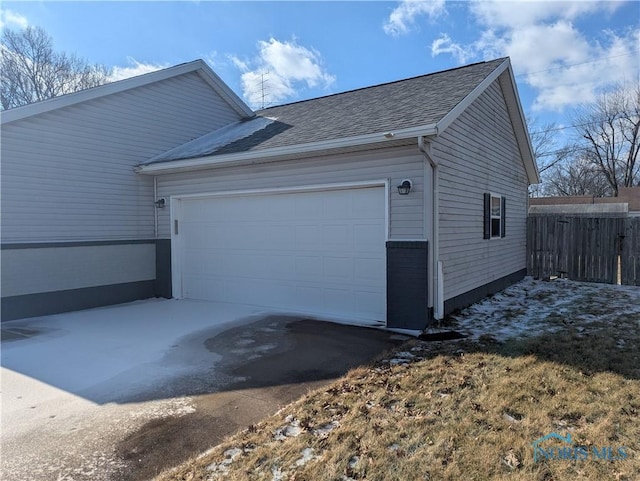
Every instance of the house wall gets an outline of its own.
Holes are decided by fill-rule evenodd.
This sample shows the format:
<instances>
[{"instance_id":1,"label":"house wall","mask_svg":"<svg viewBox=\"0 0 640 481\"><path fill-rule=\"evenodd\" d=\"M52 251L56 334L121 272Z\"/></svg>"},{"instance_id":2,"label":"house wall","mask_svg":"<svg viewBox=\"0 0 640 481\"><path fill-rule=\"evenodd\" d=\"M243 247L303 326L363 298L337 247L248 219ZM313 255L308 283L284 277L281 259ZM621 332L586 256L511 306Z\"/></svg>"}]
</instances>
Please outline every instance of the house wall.
<instances>
[{"instance_id":1,"label":"house wall","mask_svg":"<svg viewBox=\"0 0 640 481\"><path fill-rule=\"evenodd\" d=\"M135 174L133 167L157 154L239 119L239 115L224 102L195 71L147 85L3 124L1 148L2 166L1 191L2 213L1 240L3 320L22 316L10 304L26 305L33 301L46 305L48 301L38 294L72 292L78 297L78 289L95 288L100 281L106 286L122 286L130 283L147 282L155 277L154 195L152 178ZM141 240L148 241L144 247L136 243Z\"/></svg>"},{"instance_id":2,"label":"house wall","mask_svg":"<svg viewBox=\"0 0 640 481\"><path fill-rule=\"evenodd\" d=\"M427 240L431 234L430 207L431 195L425 196L425 183L431 186L431 170L425 168L424 156L417 150L417 141L415 146L409 146L357 153L311 158L295 161L278 162L158 176L158 196L167 198L189 194L280 188L356 182L377 181L389 179L389 241L386 246L388 259L393 259L387 270L387 326L420 329L427 325ZM166 293L171 293L171 276L170 211L168 207L160 211L159 225L160 239L158 244L164 258L157 268L160 288ZM405 178L412 179L413 186L409 196L399 196L396 186ZM405 265L411 265L411 275L407 275Z\"/></svg>"},{"instance_id":3,"label":"house wall","mask_svg":"<svg viewBox=\"0 0 640 481\"><path fill-rule=\"evenodd\" d=\"M232 167L158 176L158 196L168 198L173 195L179 195L244 190L265 189L367 181L391 179L390 200L390 240L399 239L421 240L426 238L424 196L424 183L425 171L423 158L415 146L380 150L354 154L311 158L297 161L293 160L237 167ZM159 238L170 238L170 209L166 207L159 212ZM410 178L414 184L409 196L400 196L395 187L403 178Z\"/></svg>"},{"instance_id":4,"label":"house wall","mask_svg":"<svg viewBox=\"0 0 640 481\"><path fill-rule=\"evenodd\" d=\"M449 311L475 301L493 290L498 290L523 275L526 268L527 177L499 83L496 81L432 143L433 153L440 164L440 259L443 263L445 311ZM483 195L486 191L506 196L506 237L483 240Z\"/></svg>"}]
</instances>

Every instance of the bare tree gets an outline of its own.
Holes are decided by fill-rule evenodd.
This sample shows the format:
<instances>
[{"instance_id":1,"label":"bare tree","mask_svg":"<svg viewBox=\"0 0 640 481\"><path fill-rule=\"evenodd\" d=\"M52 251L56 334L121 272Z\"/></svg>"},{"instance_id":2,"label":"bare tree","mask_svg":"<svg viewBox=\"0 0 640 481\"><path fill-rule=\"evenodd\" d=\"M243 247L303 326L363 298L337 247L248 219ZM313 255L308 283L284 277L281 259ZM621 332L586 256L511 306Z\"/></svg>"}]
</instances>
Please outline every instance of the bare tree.
<instances>
[{"instance_id":1,"label":"bare tree","mask_svg":"<svg viewBox=\"0 0 640 481\"><path fill-rule=\"evenodd\" d=\"M564 196L587 195L598 197L610 195L611 188L606 178L588 158L583 151L577 150L567 147L566 149L567 155L563 162L556 164L549 172L545 186L545 195Z\"/></svg>"},{"instance_id":2,"label":"bare tree","mask_svg":"<svg viewBox=\"0 0 640 481\"><path fill-rule=\"evenodd\" d=\"M610 187L612 195L617 197L619 187L640 185L640 163L638 163L638 153L640 149L640 82L633 85L618 85L613 89L600 95L593 103L586 106L575 116L575 124L581 139L580 146L583 150L586 159L606 180Z\"/></svg>"},{"instance_id":3,"label":"bare tree","mask_svg":"<svg viewBox=\"0 0 640 481\"><path fill-rule=\"evenodd\" d=\"M0 89L0 104L4 110L107 83L110 72L106 67L97 64L91 65L85 60L74 55L54 51L52 38L40 27L28 27L20 31L4 30L0 47L0 70L2 78Z\"/></svg>"},{"instance_id":4,"label":"bare tree","mask_svg":"<svg viewBox=\"0 0 640 481\"><path fill-rule=\"evenodd\" d=\"M527 117L527 123L533 152L538 168L541 180L540 184L534 184L529 187L529 195L532 197L538 197L546 194L548 183L548 178L553 168L564 161L571 152L570 147L559 147L557 132L561 130L553 121L544 125L540 125L537 119L533 117Z\"/></svg>"}]
</instances>

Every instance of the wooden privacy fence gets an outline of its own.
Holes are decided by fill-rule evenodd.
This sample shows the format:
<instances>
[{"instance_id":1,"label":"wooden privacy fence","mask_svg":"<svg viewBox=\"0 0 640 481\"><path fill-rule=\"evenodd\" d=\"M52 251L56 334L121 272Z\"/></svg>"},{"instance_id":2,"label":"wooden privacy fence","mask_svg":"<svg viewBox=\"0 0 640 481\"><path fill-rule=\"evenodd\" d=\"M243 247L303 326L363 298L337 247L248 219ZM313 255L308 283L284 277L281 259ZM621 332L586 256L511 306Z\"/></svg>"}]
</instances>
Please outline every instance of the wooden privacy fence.
<instances>
[{"instance_id":1,"label":"wooden privacy fence","mask_svg":"<svg viewBox=\"0 0 640 481\"><path fill-rule=\"evenodd\" d=\"M557 214L555 215L529 215L527 222L527 265L528 273L536 278L544 278L553 276L564 277L574 280L640 286L640 217L611 218L607 217L582 217Z\"/></svg>"}]
</instances>

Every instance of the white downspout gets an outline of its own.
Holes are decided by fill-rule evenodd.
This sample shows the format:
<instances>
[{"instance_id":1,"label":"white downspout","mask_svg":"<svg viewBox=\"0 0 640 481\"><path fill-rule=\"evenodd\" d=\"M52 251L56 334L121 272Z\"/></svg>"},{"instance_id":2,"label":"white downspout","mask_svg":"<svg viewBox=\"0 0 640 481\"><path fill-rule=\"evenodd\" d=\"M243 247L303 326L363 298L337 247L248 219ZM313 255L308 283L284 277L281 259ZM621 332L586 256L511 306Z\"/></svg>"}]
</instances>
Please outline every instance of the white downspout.
<instances>
[{"instance_id":1,"label":"white downspout","mask_svg":"<svg viewBox=\"0 0 640 481\"><path fill-rule=\"evenodd\" d=\"M158 199L157 198L157 176L153 176L153 186L154 194L153 192L154 200L154 238L158 240L158 209L155 204L155 203Z\"/></svg>"},{"instance_id":2,"label":"white downspout","mask_svg":"<svg viewBox=\"0 0 640 481\"><path fill-rule=\"evenodd\" d=\"M442 263L439 259L439 173L438 164L434 157L429 152L430 146L425 145L424 136L418 136L418 147L430 164L432 169L432 250L432 285L431 289L434 309L434 319L439 320L444 317L444 299L442 267Z\"/></svg>"}]
</instances>

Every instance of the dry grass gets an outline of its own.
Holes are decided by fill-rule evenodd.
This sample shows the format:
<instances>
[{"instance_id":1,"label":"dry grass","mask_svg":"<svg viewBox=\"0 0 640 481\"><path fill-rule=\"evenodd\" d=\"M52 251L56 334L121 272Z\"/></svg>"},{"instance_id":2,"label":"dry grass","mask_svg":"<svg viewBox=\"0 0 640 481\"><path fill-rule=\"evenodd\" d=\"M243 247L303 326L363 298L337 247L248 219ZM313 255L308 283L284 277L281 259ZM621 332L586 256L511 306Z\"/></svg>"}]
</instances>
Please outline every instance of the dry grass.
<instances>
[{"instance_id":1,"label":"dry grass","mask_svg":"<svg viewBox=\"0 0 640 481\"><path fill-rule=\"evenodd\" d=\"M571 323L559 332L528 339L498 343L487 336L476 343L467 341L432 343L410 341L392 363L381 361L355 370L329 387L310 394L267 420L240 433L205 454L157 478L161 480L381 480L476 480L497 479L550 481L563 479L614 480L640 480L640 379L639 363L640 319L629 316L597 322L587 330ZM576 446L626 448L627 459L612 461L594 459L533 461L532 441L551 432L570 433ZM624 343L620 343L620 334L625 332Z\"/></svg>"}]
</instances>

